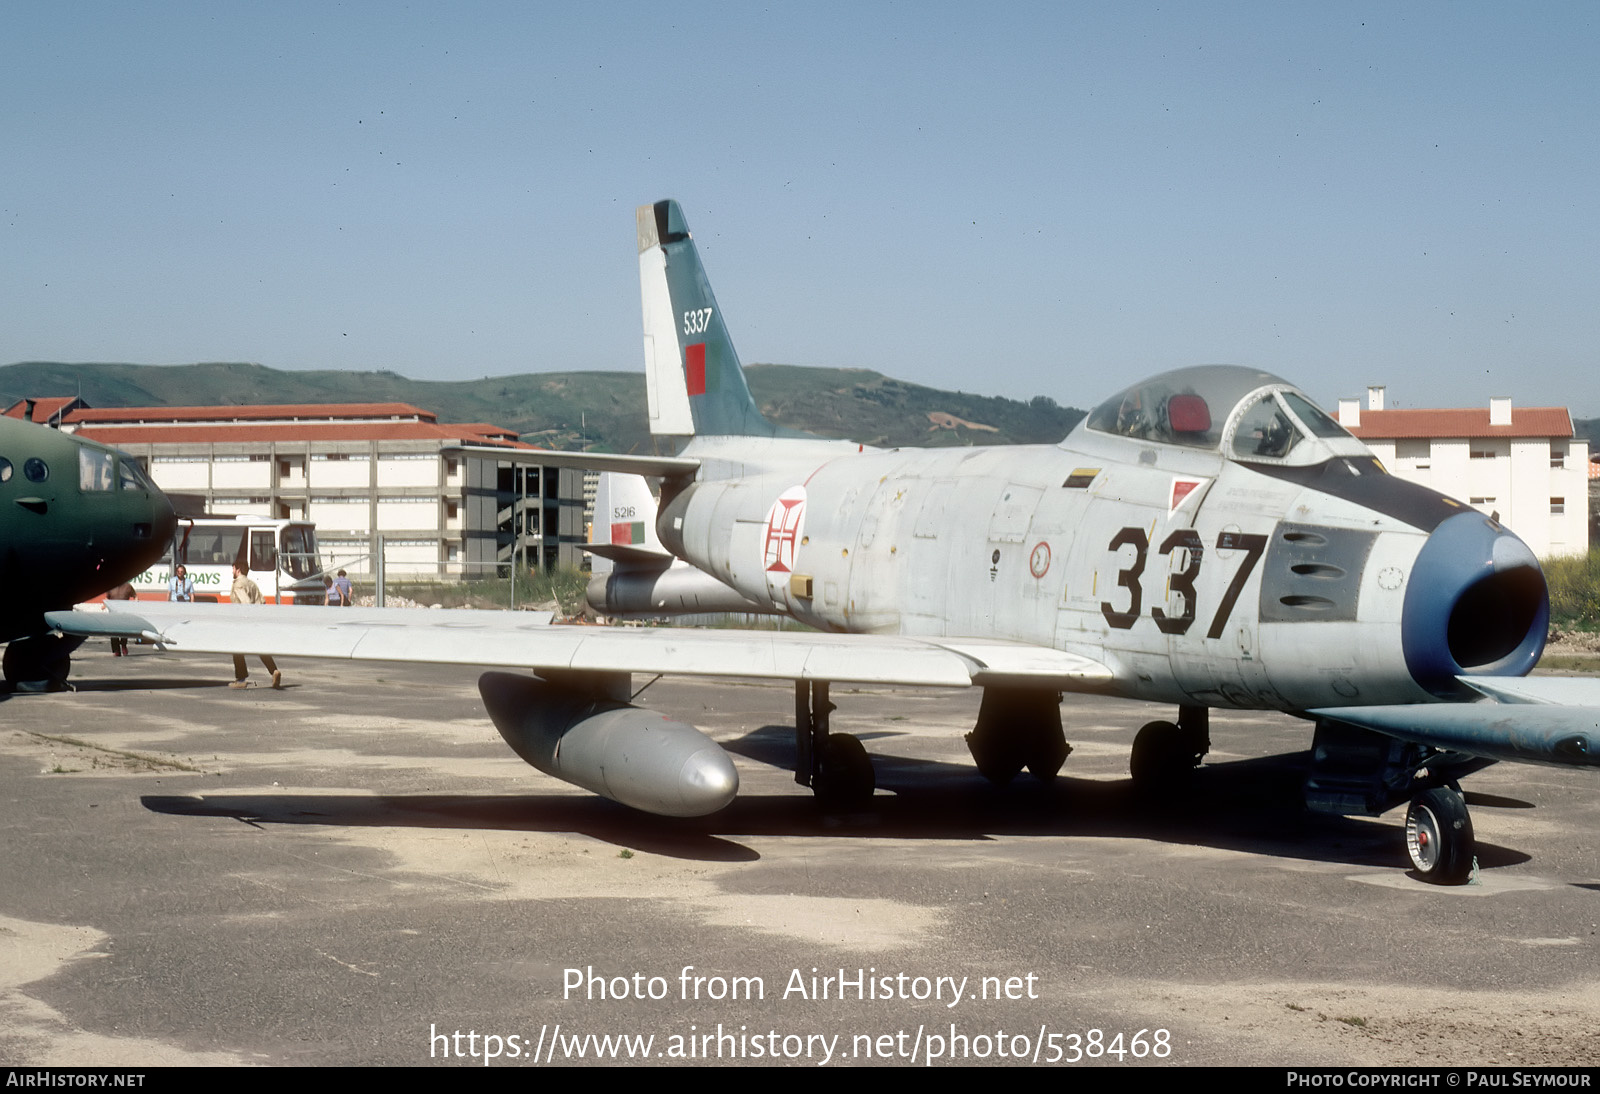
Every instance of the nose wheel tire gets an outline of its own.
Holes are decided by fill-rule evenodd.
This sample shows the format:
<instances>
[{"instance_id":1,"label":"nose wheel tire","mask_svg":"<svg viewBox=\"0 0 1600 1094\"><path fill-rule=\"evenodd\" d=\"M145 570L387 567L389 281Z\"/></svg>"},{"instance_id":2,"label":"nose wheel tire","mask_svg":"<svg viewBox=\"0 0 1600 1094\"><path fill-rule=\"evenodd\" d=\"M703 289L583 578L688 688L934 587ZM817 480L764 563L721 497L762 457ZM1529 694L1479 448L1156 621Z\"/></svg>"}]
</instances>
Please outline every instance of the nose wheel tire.
<instances>
[{"instance_id":1,"label":"nose wheel tire","mask_svg":"<svg viewBox=\"0 0 1600 1094\"><path fill-rule=\"evenodd\" d=\"M1474 860L1475 841L1470 817L1460 792L1444 787L1428 790L1413 800L1408 809L1405 828L1406 846L1412 865L1423 879L1435 884L1461 884L1469 878Z\"/></svg>"}]
</instances>

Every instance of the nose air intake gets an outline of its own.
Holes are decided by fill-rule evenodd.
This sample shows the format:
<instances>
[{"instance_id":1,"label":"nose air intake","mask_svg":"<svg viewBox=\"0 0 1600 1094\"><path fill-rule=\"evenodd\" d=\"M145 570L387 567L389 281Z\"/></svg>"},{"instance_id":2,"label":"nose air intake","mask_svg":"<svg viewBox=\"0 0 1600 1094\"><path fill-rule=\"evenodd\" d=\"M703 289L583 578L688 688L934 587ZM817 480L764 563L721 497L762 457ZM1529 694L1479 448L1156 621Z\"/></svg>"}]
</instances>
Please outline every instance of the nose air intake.
<instances>
[{"instance_id":1,"label":"nose air intake","mask_svg":"<svg viewBox=\"0 0 1600 1094\"><path fill-rule=\"evenodd\" d=\"M1520 676L1531 670L1543 651L1549 620L1548 591L1536 557L1517 536L1477 512L1461 513L1439 524L1418 555L1405 596L1402 623L1402 643L1408 670L1417 682L1435 695L1448 696L1460 691L1455 678L1462 674Z\"/></svg>"}]
</instances>

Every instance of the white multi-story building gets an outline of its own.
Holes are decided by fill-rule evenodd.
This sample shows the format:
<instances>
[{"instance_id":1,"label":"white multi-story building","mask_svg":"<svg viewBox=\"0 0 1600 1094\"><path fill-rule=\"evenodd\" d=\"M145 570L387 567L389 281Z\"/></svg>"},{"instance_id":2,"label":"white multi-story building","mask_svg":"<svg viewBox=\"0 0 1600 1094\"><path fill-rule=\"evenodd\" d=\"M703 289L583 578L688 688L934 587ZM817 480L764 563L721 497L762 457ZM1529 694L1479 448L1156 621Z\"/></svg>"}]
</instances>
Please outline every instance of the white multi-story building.
<instances>
[{"instance_id":1,"label":"white multi-story building","mask_svg":"<svg viewBox=\"0 0 1600 1094\"><path fill-rule=\"evenodd\" d=\"M455 452L462 445L528 450L513 431L486 424L440 424L434 414L403 403L109 408L55 407L56 399L17 402L6 414L55 418L61 428L114 446L144 461L157 484L170 494L193 497L194 507L216 514L246 514L315 521L325 566L368 573L381 535L388 573L489 577L510 565L542 569L581 564L584 535L584 487L582 471L519 465Z\"/></svg>"},{"instance_id":2,"label":"white multi-story building","mask_svg":"<svg viewBox=\"0 0 1600 1094\"><path fill-rule=\"evenodd\" d=\"M1502 521L1542 557L1586 554L1588 548L1588 442L1575 438L1570 412L1560 407L1514 407L1510 397L1492 398L1488 407L1455 409L1384 409L1384 387L1369 387L1367 408L1357 399L1340 400L1339 423L1367 444L1391 473L1462 500Z\"/></svg>"}]
</instances>

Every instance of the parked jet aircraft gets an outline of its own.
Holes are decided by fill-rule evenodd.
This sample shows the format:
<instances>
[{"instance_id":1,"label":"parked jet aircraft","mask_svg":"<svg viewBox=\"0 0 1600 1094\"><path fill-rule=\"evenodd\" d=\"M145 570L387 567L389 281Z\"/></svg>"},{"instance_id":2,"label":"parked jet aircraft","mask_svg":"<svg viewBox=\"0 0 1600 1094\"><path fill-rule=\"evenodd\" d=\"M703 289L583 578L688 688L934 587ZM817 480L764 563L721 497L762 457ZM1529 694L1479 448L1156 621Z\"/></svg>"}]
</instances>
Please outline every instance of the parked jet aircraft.
<instances>
[{"instance_id":1,"label":"parked jet aircraft","mask_svg":"<svg viewBox=\"0 0 1600 1094\"><path fill-rule=\"evenodd\" d=\"M596 565L585 596L591 608L602 615L614 618L654 618L701 613L769 613L773 609L747 599L721 581L669 553L662 545L656 530L657 503L643 476L609 471L600 473L596 491L590 537L585 550L608 561L609 566Z\"/></svg>"},{"instance_id":2,"label":"parked jet aircraft","mask_svg":"<svg viewBox=\"0 0 1600 1094\"><path fill-rule=\"evenodd\" d=\"M0 640L9 643L3 658L4 676L9 686L40 690L62 686L67 676L71 653L82 640L54 632L44 619L45 612L65 608L133 578L157 559L173 534L177 518L169 501L130 457L97 443L9 417L0 417Z\"/></svg>"},{"instance_id":3,"label":"parked jet aircraft","mask_svg":"<svg viewBox=\"0 0 1600 1094\"><path fill-rule=\"evenodd\" d=\"M796 682L797 780L827 799L857 800L874 792L872 764L856 739L829 732L830 682L979 686L985 691L969 745L981 771L1000 781L1026 768L1048 779L1066 758L1059 694L1082 690L1171 704L1177 717L1147 724L1132 742L1132 775L1144 786L1170 788L1207 753L1209 708L1279 709L1315 722L1307 801L1314 810L1376 814L1409 800L1405 839L1414 867L1431 881L1461 882L1473 868L1473 830L1456 780L1497 760L1586 765L1600 764L1600 703L1565 707L1550 683L1523 679L1542 653L1549 607L1538 561L1515 534L1460 502L1389 476L1368 450L1286 381L1249 368L1209 366L1177 370L1131 385L1099 405L1060 445L880 451L793 433L768 423L754 403L678 204L667 200L637 211L651 431L682 442L675 457L530 453L532 463L571 462L660 480L659 543L740 598L811 624L819 633L547 627L489 615L448 622L431 613L311 618L296 612L138 604L140 617L98 624L162 639L176 648L530 666L537 676L485 673L479 687L494 722L515 751L543 771L641 809L672 815L709 814L732 800L739 780L726 753L691 727L629 705L631 672L743 675ZM63 628L96 625L63 615Z\"/></svg>"}]
</instances>

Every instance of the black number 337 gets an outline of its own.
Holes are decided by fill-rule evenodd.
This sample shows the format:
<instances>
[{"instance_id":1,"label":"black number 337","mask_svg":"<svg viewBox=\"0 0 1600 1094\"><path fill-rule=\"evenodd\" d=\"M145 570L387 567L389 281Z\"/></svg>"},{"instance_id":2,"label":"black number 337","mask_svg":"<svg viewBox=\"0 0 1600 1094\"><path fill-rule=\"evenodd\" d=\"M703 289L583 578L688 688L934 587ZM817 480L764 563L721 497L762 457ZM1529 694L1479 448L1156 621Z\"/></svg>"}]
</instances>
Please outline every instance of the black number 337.
<instances>
[{"instance_id":1,"label":"black number 337","mask_svg":"<svg viewBox=\"0 0 1600 1094\"><path fill-rule=\"evenodd\" d=\"M1185 569L1170 576L1170 589L1181 598L1182 611L1174 616L1159 607L1152 608L1150 613L1162 634L1186 634L1196 617L1197 599L1195 584L1199 576L1205 551L1198 532L1190 528L1172 532L1160 545L1158 554L1167 555L1180 548L1186 550L1188 560ZM1132 563L1119 572L1117 584L1128 591L1128 605L1120 612L1108 601L1101 601L1101 612L1111 627L1129 630L1142 613L1143 597L1140 579L1145 569L1150 543L1142 528L1125 526L1112 538L1107 549L1114 554L1131 545L1135 553ZM1264 552L1267 542L1266 535L1224 531L1218 534L1215 546L1217 550L1244 550L1245 558L1222 596L1206 636L1211 639L1220 638L1245 583Z\"/></svg>"}]
</instances>

